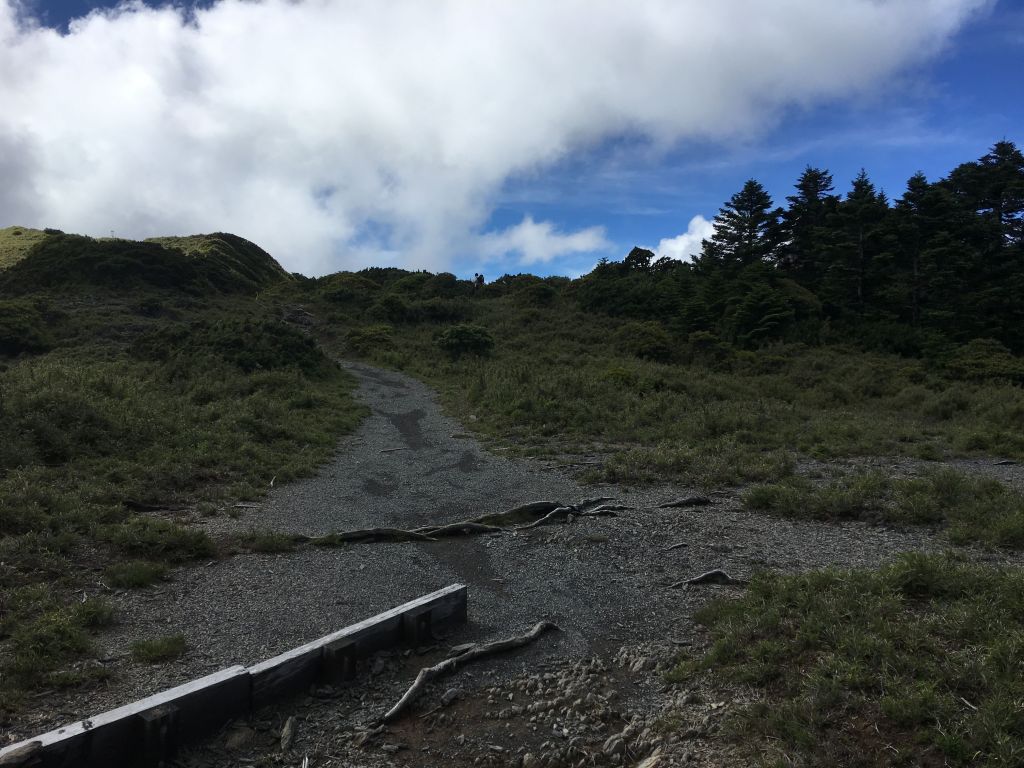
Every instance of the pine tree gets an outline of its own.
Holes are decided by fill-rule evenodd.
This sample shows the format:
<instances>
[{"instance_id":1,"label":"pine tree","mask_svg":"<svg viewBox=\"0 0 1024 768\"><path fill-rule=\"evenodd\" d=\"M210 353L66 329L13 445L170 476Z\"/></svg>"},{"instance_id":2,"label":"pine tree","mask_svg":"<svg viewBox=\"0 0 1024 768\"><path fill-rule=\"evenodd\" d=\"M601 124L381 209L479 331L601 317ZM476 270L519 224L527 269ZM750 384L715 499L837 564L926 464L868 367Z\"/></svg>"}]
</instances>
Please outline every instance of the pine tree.
<instances>
[{"instance_id":1,"label":"pine tree","mask_svg":"<svg viewBox=\"0 0 1024 768\"><path fill-rule=\"evenodd\" d=\"M820 295L831 308L834 314L855 314L863 318L867 310L872 284L874 260L883 251L886 244L885 219L888 212L888 202L884 194L878 192L863 169L853 181L851 190L828 218L828 242L826 248L826 265Z\"/></svg>"},{"instance_id":2,"label":"pine tree","mask_svg":"<svg viewBox=\"0 0 1024 768\"><path fill-rule=\"evenodd\" d=\"M782 229L784 241L780 248L778 265L786 274L812 290L816 289L821 279L823 250L827 217L835 212L838 199L833 193L833 178L827 170L815 168L808 165L795 184L797 194L786 197L790 207L782 214Z\"/></svg>"},{"instance_id":3,"label":"pine tree","mask_svg":"<svg viewBox=\"0 0 1024 768\"><path fill-rule=\"evenodd\" d=\"M702 253L697 262L703 271L723 266L732 271L751 264L770 261L775 257L780 238L779 221L780 211L774 209L771 197L760 183L752 179L746 182L742 190L731 197L714 219L715 231L711 239L704 241Z\"/></svg>"},{"instance_id":4,"label":"pine tree","mask_svg":"<svg viewBox=\"0 0 1024 768\"><path fill-rule=\"evenodd\" d=\"M967 323L960 306L964 275L971 267L971 250L961 234L966 223L951 193L940 185L930 183L920 171L909 179L905 193L896 203L890 221L894 247L879 260L885 262L884 275L885 285L881 292L888 307L896 317L916 327L925 326L951 334L963 329Z\"/></svg>"}]
</instances>

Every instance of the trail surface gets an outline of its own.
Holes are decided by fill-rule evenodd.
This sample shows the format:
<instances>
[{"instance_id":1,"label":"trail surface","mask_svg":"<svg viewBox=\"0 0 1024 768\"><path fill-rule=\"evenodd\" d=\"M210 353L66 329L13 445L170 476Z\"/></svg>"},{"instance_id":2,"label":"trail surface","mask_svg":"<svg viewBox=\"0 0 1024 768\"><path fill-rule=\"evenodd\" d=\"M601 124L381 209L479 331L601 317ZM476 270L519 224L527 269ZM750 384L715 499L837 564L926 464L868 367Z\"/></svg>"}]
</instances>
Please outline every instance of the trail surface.
<instances>
[{"instance_id":1,"label":"trail surface","mask_svg":"<svg viewBox=\"0 0 1024 768\"><path fill-rule=\"evenodd\" d=\"M541 462L505 459L485 451L459 424L443 414L431 389L406 376L355 363L345 366L360 381L357 395L372 411L358 432L342 441L334 458L314 477L272 490L264 501L235 520L225 515L195 520L215 536L259 530L315 535L362 527L408 527L454 521L544 498L568 503L603 494L635 508L615 518L596 518L524 532L428 542L355 544L337 549L306 547L281 555L245 554L178 571L171 581L153 589L114 594L121 625L102 639L114 678L109 687L45 701L16 728L22 738L232 664L248 665L450 583L466 582L470 589L470 623L451 640L456 643L510 635L548 618L561 628L514 657L485 665L512 693L534 687L530 672L558 667L563 682L579 672L573 665L592 658L614 670L613 657L625 665L626 673L612 673L602 685L621 688L623 707L617 716L624 723L662 688L656 665L669 661L674 645L693 639L692 612L709 598L737 588L668 589L672 583L718 567L743 580L762 568L791 571L828 566L873 566L909 549L941 550L945 544L927 531L901 532L866 526L790 522L743 512L736 493L714 495L710 507L657 509L661 503L697 489L677 487L635 490L585 487ZM494 699L469 672L451 685L466 686L465 723L403 733L399 750L351 752L352 723L369 719L408 682L421 660L396 658L383 668L369 694L359 693L343 708L334 698L323 710L312 699L304 702L305 737L296 741L296 755L320 755L311 765L470 764L483 753L494 764L517 764L531 739L538 741L537 721L522 720L522 734L507 721L496 735L485 734L483 713ZM189 649L181 660L153 668L132 663L127 649L132 640L183 632ZM275 714L249 728L256 735L239 749L254 760L281 719ZM474 739L444 751L459 732L480 734L475 752ZM215 754L191 758L196 766L219 764ZM600 741L614 723L606 722L591 735ZM701 741L695 736L691 757L701 755Z\"/></svg>"}]
</instances>

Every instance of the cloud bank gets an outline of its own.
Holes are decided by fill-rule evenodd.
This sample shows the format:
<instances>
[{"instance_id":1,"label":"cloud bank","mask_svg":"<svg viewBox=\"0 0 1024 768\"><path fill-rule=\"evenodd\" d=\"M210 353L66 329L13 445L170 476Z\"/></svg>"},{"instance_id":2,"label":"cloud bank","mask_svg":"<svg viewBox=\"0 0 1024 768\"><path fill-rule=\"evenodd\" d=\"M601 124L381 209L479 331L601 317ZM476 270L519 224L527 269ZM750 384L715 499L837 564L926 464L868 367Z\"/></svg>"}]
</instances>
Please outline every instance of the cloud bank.
<instances>
[{"instance_id":1,"label":"cloud bank","mask_svg":"<svg viewBox=\"0 0 1024 768\"><path fill-rule=\"evenodd\" d=\"M517 250L526 264L544 261L588 243L600 248L605 238L598 229L559 234L552 223L528 220L506 233L482 232L504 181L628 132L665 147L690 138L721 139L754 134L787 107L854 95L933 55L985 0L779 0L775 2L679 0L523 0L489 3L465 0L225 0L193 12L131 4L74 21L67 36L38 25L12 0L0 0L0 223L55 226L71 231L132 237L228 229L264 245L290 269L314 273L377 262L438 269L477 248Z\"/></svg>"},{"instance_id":2,"label":"cloud bank","mask_svg":"<svg viewBox=\"0 0 1024 768\"><path fill-rule=\"evenodd\" d=\"M542 263L548 263L559 257L583 253L605 252L614 246L606 239L604 227L592 227L568 234L559 233L551 222L535 222L532 217L526 216L521 223L500 232L488 233L479 238L476 250L485 260L500 261L512 256L517 257L519 263L526 266Z\"/></svg>"},{"instance_id":3,"label":"cloud bank","mask_svg":"<svg viewBox=\"0 0 1024 768\"><path fill-rule=\"evenodd\" d=\"M711 238L714 232L714 224L701 215L696 215L690 220L687 231L673 238L662 239L655 249L656 256L663 256L683 261L692 261L693 257L700 254L703 240Z\"/></svg>"}]
</instances>

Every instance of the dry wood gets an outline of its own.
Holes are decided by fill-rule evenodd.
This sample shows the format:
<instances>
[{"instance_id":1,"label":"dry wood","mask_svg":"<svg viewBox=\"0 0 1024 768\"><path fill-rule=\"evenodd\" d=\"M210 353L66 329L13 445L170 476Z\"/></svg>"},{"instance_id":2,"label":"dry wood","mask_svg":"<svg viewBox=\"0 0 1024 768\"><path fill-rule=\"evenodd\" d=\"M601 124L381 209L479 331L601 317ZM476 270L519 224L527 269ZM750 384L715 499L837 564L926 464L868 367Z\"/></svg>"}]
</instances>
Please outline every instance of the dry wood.
<instances>
[{"instance_id":1,"label":"dry wood","mask_svg":"<svg viewBox=\"0 0 1024 768\"><path fill-rule=\"evenodd\" d=\"M436 541L436 539L419 532L393 528L371 528L327 534L323 536L310 538L309 542L323 546L337 546L337 544L360 541L390 542L407 541Z\"/></svg>"},{"instance_id":2,"label":"dry wood","mask_svg":"<svg viewBox=\"0 0 1024 768\"><path fill-rule=\"evenodd\" d=\"M630 509L626 506L605 504L611 497L600 497L584 500L576 505L565 505L550 501L537 501L518 506L504 512L482 515L478 517L442 525L423 526L408 530L393 528L374 528L332 533L324 536L309 538L296 538L296 541L305 541L322 546L337 546L344 543L359 541L391 542L408 541L435 541L439 538L524 530L568 518L569 515L584 517L615 516L616 511ZM515 523L533 521L516 527Z\"/></svg>"},{"instance_id":3,"label":"dry wood","mask_svg":"<svg viewBox=\"0 0 1024 768\"><path fill-rule=\"evenodd\" d=\"M575 508L569 507L557 507L546 514L542 517L529 524L515 527L517 531L530 529L547 524L561 518L565 518Z\"/></svg>"},{"instance_id":4,"label":"dry wood","mask_svg":"<svg viewBox=\"0 0 1024 768\"><path fill-rule=\"evenodd\" d=\"M712 504L711 498L701 495L693 495L669 501L659 505L658 508L673 508L680 507L703 506Z\"/></svg>"},{"instance_id":5,"label":"dry wood","mask_svg":"<svg viewBox=\"0 0 1024 768\"><path fill-rule=\"evenodd\" d=\"M296 720L294 716L290 716L286 721L280 737L280 746L282 751L287 751L291 746L294 740L296 732Z\"/></svg>"},{"instance_id":6,"label":"dry wood","mask_svg":"<svg viewBox=\"0 0 1024 768\"><path fill-rule=\"evenodd\" d=\"M732 577L724 571L719 569L713 569L692 578L679 581L672 584L669 588L677 588L683 586L711 584L720 585L734 585L739 586L746 585L750 582L740 579L736 579Z\"/></svg>"},{"instance_id":7,"label":"dry wood","mask_svg":"<svg viewBox=\"0 0 1024 768\"><path fill-rule=\"evenodd\" d=\"M446 659L433 666L421 669L412 685L392 708L380 720L384 723L389 722L401 715L422 692L423 688L432 680L442 675L452 672L460 666L484 657L508 651L531 643L546 631L559 628L550 621L541 621L525 634L487 643L474 645L457 655Z\"/></svg>"},{"instance_id":8,"label":"dry wood","mask_svg":"<svg viewBox=\"0 0 1024 768\"><path fill-rule=\"evenodd\" d=\"M434 527L426 527L413 529L413 533L419 533L437 538L441 537L459 535L467 535L487 533L502 533L505 529L496 526L486 525L476 522L467 520L455 523Z\"/></svg>"}]
</instances>

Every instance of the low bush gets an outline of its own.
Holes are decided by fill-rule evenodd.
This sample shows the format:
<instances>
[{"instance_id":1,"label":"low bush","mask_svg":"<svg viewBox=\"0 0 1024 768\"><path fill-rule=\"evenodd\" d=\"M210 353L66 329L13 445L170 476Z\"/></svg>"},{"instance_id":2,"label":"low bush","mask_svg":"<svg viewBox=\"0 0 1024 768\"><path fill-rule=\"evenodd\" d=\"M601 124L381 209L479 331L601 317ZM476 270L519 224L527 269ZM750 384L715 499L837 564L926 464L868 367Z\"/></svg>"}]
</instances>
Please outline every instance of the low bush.
<instances>
[{"instance_id":1,"label":"low bush","mask_svg":"<svg viewBox=\"0 0 1024 768\"><path fill-rule=\"evenodd\" d=\"M453 359L458 359L466 355L487 356L492 352L494 345L494 339L488 330L482 326L467 324L460 324L446 329L438 333L435 337L435 345L445 352Z\"/></svg>"}]
</instances>

